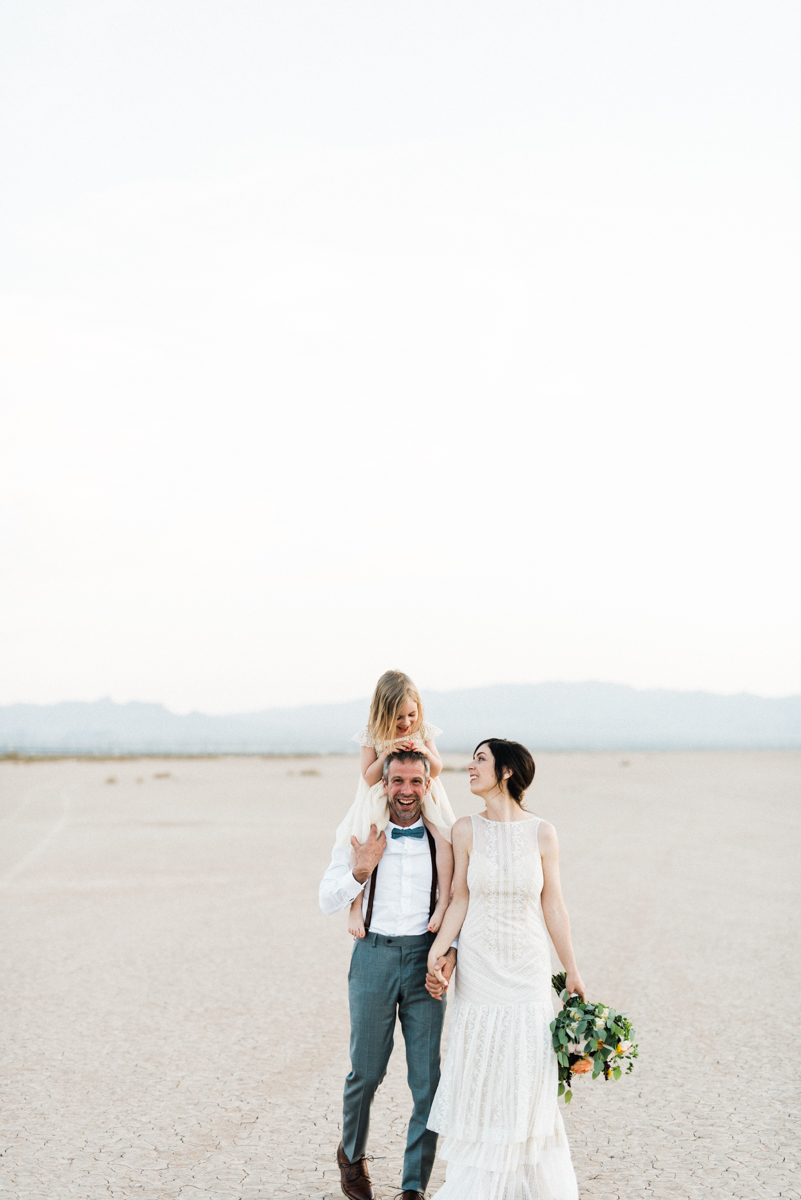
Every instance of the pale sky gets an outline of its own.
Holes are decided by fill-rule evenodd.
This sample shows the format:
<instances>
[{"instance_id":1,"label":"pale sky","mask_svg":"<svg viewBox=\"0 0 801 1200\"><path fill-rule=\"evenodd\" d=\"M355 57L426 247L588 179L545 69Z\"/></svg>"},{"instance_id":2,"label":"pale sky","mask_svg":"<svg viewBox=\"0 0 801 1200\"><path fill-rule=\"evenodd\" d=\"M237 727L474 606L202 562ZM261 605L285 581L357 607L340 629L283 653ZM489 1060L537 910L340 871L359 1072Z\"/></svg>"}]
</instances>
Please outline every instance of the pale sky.
<instances>
[{"instance_id":1,"label":"pale sky","mask_svg":"<svg viewBox=\"0 0 801 1200\"><path fill-rule=\"evenodd\" d=\"M0 501L0 703L114 697L220 712L366 696L386 667L402 667L424 688L581 679L771 695L801 692L799 414L801 285L801 10L795 0L552 3L460 0L145 0L55 3L5 0L0 21L2 203Z\"/></svg>"}]
</instances>

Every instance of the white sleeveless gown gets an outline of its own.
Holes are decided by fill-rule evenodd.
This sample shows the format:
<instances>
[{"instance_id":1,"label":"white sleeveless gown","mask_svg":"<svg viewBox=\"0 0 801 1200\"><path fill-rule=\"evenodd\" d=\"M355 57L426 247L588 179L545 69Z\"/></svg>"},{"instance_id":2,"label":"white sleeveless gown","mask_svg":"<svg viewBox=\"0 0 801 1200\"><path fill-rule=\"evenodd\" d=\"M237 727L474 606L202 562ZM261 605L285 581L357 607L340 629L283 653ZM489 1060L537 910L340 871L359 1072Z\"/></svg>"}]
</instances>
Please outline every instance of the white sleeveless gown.
<instances>
[{"instance_id":1,"label":"white sleeveless gown","mask_svg":"<svg viewBox=\"0 0 801 1200\"><path fill-rule=\"evenodd\" d=\"M468 868L469 908L460 936L447 1056L427 1126L445 1135L439 1155L447 1161L446 1181L434 1200L577 1200L578 1189L562 1118L557 1105L558 1071L549 1026L553 1018L549 943L541 908L543 875L537 835L539 818L503 824L473 814L473 847Z\"/></svg>"}]
</instances>

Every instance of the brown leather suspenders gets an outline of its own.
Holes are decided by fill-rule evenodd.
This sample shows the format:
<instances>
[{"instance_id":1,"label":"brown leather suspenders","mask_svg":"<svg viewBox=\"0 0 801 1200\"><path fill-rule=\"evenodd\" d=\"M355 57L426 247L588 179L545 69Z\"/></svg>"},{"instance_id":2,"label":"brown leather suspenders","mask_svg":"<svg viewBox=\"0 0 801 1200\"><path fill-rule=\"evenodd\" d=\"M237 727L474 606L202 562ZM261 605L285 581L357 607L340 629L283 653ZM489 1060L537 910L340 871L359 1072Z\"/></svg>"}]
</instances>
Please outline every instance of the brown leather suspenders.
<instances>
[{"instance_id":1,"label":"brown leather suspenders","mask_svg":"<svg viewBox=\"0 0 801 1200\"><path fill-rule=\"evenodd\" d=\"M437 873L435 840L427 828L425 830L428 841L431 860L432 878L430 898L429 919L433 913L437 898ZM374 897L377 879L378 865L377 863L368 881L370 889L366 913L364 922L365 926L365 932L369 931L372 917Z\"/></svg>"}]
</instances>

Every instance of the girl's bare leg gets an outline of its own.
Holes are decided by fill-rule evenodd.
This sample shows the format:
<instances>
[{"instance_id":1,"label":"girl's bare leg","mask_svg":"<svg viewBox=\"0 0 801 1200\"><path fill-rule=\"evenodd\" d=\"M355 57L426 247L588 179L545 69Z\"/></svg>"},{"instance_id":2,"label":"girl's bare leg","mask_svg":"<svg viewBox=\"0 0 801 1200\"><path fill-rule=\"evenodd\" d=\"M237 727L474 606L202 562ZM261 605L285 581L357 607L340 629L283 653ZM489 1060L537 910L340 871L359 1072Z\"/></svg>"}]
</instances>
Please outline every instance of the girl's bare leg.
<instances>
[{"instance_id":1,"label":"girl's bare leg","mask_svg":"<svg viewBox=\"0 0 801 1200\"><path fill-rule=\"evenodd\" d=\"M348 924L348 931L353 937L363 938L365 935L365 928L362 909L362 904L363 896L361 891L352 903L349 911Z\"/></svg>"},{"instance_id":2,"label":"girl's bare leg","mask_svg":"<svg viewBox=\"0 0 801 1200\"><path fill-rule=\"evenodd\" d=\"M353 937L362 938L365 936L365 928L363 916L363 892L360 891L350 906L348 920L348 931ZM351 869L355 864L355 858L352 854L351 861Z\"/></svg>"},{"instance_id":3,"label":"girl's bare leg","mask_svg":"<svg viewBox=\"0 0 801 1200\"><path fill-rule=\"evenodd\" d=\"M437 902L427 927L430 932L437 932L440 928L442 920L450 902L454 865L453 852L451 846L434 825L424 820L424 824L430 831L435 840L438 892Z\"/></svg>"}]
</instances>

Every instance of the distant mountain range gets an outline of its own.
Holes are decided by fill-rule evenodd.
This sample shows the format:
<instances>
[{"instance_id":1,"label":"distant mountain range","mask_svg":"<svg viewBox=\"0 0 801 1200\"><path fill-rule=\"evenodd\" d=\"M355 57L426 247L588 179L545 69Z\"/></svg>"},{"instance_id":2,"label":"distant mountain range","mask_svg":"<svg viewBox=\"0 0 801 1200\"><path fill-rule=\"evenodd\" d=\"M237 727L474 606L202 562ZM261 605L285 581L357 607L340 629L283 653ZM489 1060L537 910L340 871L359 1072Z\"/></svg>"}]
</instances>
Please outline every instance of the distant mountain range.
<instances>
[{"instance_id":1,"label":"distant mountain range","mask_svg":"<svg viewBox=\"0 0 801 1200\"><path fill-rule=\"evenodd\" d=\"M636 689L616 684L590 682L492 686L424 695L427 717L446 731L437 743L444 751L470 751L481 738L498 735L521 741L534 750L581 750L801 748L801 696L766 698L748 694L728 696L699 692ZM178 716L159 704L132 702L120 705L108 699L92 702L0 706L0 753L42 754L233 753L356 753L352 735L366 724L368 699L335 704L269 709L254 713L217 716L194 713Z\"/></svg>"}]
</instances>

